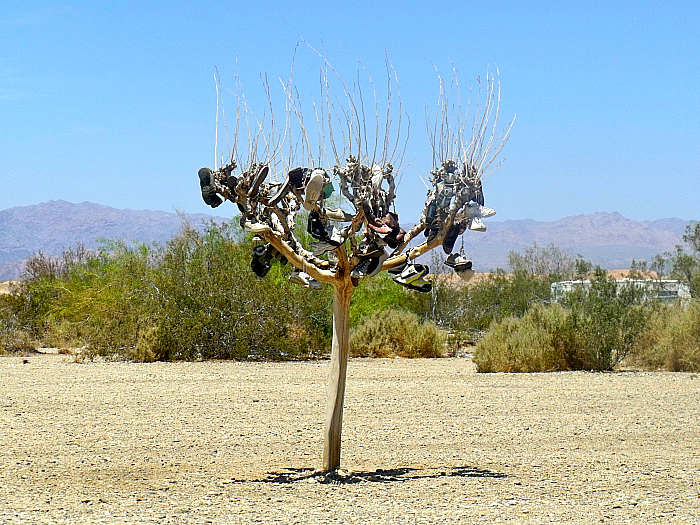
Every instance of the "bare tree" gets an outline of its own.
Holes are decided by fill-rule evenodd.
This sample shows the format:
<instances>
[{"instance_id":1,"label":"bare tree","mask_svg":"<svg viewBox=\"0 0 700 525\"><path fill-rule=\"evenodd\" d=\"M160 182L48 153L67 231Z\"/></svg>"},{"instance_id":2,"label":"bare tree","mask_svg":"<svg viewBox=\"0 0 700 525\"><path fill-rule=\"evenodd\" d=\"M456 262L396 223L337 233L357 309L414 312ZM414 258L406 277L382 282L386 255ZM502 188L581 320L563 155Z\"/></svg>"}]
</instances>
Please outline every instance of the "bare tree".
<instances>
[{"instance_id":1,"label":"bare tree","mask_svg":"<svg viewBox=\"0 0 700 525\"><path fill-rule=\"evenodd\" d=\"M288 80L281 82L285 100L285 126L276 128L270 87L265 76L262 81L269 104L264 116L257 119L250 110L237 79L237 105L234 138L229 160L219 168L199 170L202 197L213 208L226 200L236 203L241 214L241 225L263 243L254 248L251 269L263 278L274 260L288 261L294 267L290 279L307 287L333 286L333 333L327 402L323 470L332 471L340 466L341 432L349 343L349 308L354 289L360 281L388 270L398 284L419 292L431 292L427 266L415 260L440 244L449 256L445 262L467 281L473 274L472 263L461 254L452 253L457 238L468 229L485 231L482 219L496 212L485 207L481 181L491 172L510 131L512 120L499 132L500 83L488 73L484 85L480 81L473 118L462 110L456 73L447 88L441 78L435 122L427 122L434 155L427 201L419 223L408 232L402 229L393 203L400 183L400 168L408 139L409 121L401 106L399 82L390 61L386 60L386 102L380 104L373 79L360 62L356 80L348 85L321 54L318 96L310 112L292 81L294 66ZM302 209L308 212L307 230L317 242L305 247L294 234L295 218ZM344 201L335 210L327 205L336 183ZM247 149L241 148L238 137L241 129L247 130ZM223 116L223 104L217 103L217 130L219 109ZM217 74L217 96L222 90ZM449 97L456 93L457 105Z\"/></svg>"}]
</instances>

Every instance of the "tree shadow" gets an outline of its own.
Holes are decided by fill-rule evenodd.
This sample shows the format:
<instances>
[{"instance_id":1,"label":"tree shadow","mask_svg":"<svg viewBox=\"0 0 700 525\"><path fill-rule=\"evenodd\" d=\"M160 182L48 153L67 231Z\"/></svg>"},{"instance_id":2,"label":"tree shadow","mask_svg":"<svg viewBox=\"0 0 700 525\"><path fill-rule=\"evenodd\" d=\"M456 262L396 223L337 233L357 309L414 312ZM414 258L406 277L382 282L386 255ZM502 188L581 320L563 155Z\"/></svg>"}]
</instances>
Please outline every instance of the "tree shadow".
<instances>
[{"instance_id":1,"label":"tree shadow","mask_svg":"<svg viewBox=\"0 0 700 525\"><path fill-rule=\"evenodd\" d=\"M461 467L422 469L416 468L378 469L374 471L355 471L340 469L328 472L310 468L286 468L280 471L272 472L259 479L232 479L231 483L265 483L288 484L307 481L314 481L321 484L351 484L372 482L379 483L405 482L420 479L436 479L444 477L502 478L506 478L507 474L468 466Z\"/></svg>"}]
</instances>

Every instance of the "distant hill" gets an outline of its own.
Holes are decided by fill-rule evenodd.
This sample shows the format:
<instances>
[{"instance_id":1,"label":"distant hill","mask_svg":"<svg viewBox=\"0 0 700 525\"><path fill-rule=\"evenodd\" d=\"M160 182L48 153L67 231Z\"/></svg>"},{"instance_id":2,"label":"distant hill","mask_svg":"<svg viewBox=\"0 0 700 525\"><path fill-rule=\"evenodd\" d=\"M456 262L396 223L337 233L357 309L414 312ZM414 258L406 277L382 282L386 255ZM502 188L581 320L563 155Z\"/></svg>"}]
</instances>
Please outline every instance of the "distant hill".
<instances>
[{"instance_id":1,"label":"distant hill","mask_svg":"<svg viewBox=\"0 0 700 525\"><path fill-rule=\"evenodd\" d=\"M655 254L671 250L681 242L687 221L671 218L652 221L633 221L616 212L602 213L573 216L549 222L530 220L485 220L489 230L485 233L469 232L464 234L465 252L473 261L478 272L507 267L507 255L511 250L522 251L536 242L541 245L555 244L574 255L581 254L587 259L608 269L627 268L632 260L651 260ZM163 243L172 238L181 228L183 219L177 213L143 210L122 210L87 202L76 204L63 201L50 201L38 205L10 208L0 212L0 280L15 279L20 275L21 261L40 250L47 254L58 255L66 248L81 243L90 248L98 247L100 238ZM211 219L222 220L205 214L189 214L184 217L193 225L200 226ZM458 239L457 249L462 245Z\"/></svg>"},{"instance_id":2,"label":"distant hill","mask_svg":"<svg viewBox=\"0 0 700 525\"><path fill-rule=\"evenodd\" d=\"M187 214L182 217L176 213L145 210L122 210L87 202L77 204L59 200L29 206L15 207L0 211L0 280L16 279L20 274L22 261L40 250L49 255L57 255L67 248L81 243L91 249L99 246L98 238L129 241L165 243L180 230L185 218L192 226L200 226L215 217L204 214Z\"/></svg>"},{"instance_id":3,"label":"distant hill","mask_svg":"<svg viewBox=\"0 0 700 525\"><path fill-rule=\"evenodd\" d=\"M507 267L507 255L511 250L522 251L536 242L540 245L554 244L576 256L580 254L585 258L608 269L628 268L632 259L649 261L657 254L673 250L675 245L682 244L682 236L689 221L673 218L668 218L651 221L637 221L629 219L616 212L601 212L590 214L571 216L549 222L529 220L514 220L498 221L491 219L485 220L488 228L486 233L468 232L464 234L465 250L480 271Z\"/></svg>"}]
</instances>

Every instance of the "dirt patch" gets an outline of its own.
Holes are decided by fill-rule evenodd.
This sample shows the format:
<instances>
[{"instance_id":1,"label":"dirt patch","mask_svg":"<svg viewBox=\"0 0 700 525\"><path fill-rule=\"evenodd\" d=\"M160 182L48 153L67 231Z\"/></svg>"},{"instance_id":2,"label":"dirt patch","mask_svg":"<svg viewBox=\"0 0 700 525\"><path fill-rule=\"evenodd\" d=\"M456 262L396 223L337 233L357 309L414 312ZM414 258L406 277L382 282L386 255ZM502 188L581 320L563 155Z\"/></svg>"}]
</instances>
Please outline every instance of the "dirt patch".
<instances>
[{"instance_id":1,"label":"dirt patch","mask_svg":"<svg viewBox=\"0 0 700 525\"><path fill-rule=\"evenodd\" d=\"M350 360L343 437L343 471L332 477L313 472L321 463L323 415L328 363L75 363L64 355L38 355L27 358L0 357L0 522L5 523L411 523L492 523L500 521L523 523L696 523L700 522L700 380L696 374L630 373L477 374L469 359L408 360L404 359Z\"/></svg>"},{"instance_id":2,"label":"dirt patch","mask_svg":"<svg viewBox=\"0 0 700 525\"><path fill-rule=\"evenodd\" d=\"M0 294L5 294L9 293L10 286L15 283L12 281L4 281L0 282Z\"/></svg>"}]
</instances>

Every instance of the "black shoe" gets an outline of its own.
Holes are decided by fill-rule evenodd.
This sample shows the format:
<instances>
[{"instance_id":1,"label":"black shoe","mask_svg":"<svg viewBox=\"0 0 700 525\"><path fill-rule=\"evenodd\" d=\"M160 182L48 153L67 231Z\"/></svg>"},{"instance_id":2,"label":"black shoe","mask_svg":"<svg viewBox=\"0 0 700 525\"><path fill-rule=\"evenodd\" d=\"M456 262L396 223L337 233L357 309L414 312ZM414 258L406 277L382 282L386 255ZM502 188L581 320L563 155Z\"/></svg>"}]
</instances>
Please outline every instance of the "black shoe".
<instances>
[{"instance_id":1,"label":"black shoe","mask_svg":"<svg viewBox=\"0 0 700 525\"><path fill-rule=\"evenodd\" d=\"M439 226L435 224L434 224L430 226L424 231L424 233L427 238L427 242L430 243L439 233Z\"/></svg>"},{"instance_id":2,"label":"black shoe","mask_svg":"<svg viewBox=\"0 0 700 525\"><path fill-rule=\"evenodd\" d=\"M251 261L251 269L255 274L258 278L264 278L268 273L271 267L271 263L263 258L258 258L254 257Z\"/></svg>"},{"instance_id":3,"label":"black shoe","mask_svg":"<svg viewBox=\"0 0 700 525\"><path fill-rule=\"evenodd\" d=\"M258 191L260 186L267 176L269 171L269 166L265 165L260 168L253 178L251 185L248 191L248 196L250 197L256 195Z\"/></svg>"},{"instance_id":4,"label":"black shoe","mask_svg":"<svg viewBox=\"0 0 700 525\"><path fill-rule=\"evenodd\" d=\"M368 200L366 199L361 202L361 207L363 211L366 222L370 225L380 228L383 226L377 222Z\"/></svg>"},{"instance_id":5,"label":"black shoe","mask_svg":"<svg viewBox=\"0 0 700 525\"><path fill-rule=\"evenodd\" d=\"M317 210L312 210L309 214L307 229L308 233L317 240L326 241L330 242L330 236Z\"/></svg>"},{"instance_id":6,"label":"black shoe","mask_svg":"<svg viewBox=\"0 0 700 525\"><path fill-rule=\"evenodd\" d=\"M202 197L205 203L213 208L219 206L223 201L216 193L213 177L213 171L207 167L199 169L198 174L200 181L200 186Z\"/></svg>"},{"instance_id":7,"label":"black shoe","mask_svg":"<svg viewBox=\"0 0 700 525\"><path fill-rule=\"evenodd\" d=\"M425 220L426 224L431 225L435 220L437 213L437 205L435 200L431 201L426 210L426 215Z\"/></svg>"},{"instance_id":8,"label":"black shoe","mask_svg":"<svg viewBox=\"0 0 700 525\"><path fill-rule=\"evenodd\" d=\"M305 177L311 172L307 168L303 168L299 167L295 168L288 172L288 180L290 185L295 188L298 189L302 188L305 184Z\"/></svg>"},{"instance_id":9,"label":"black shoe","mask_svg":"<svg viewBox=\"0 0 700 525\"><path fill-rule=\"evenodd\" d=\"M266 276L271 267L271 260L274 252L276 251L270 243L262 245L258 245L253 248L252 252L251 269L258 277L262 278Z\"/></svg>"}]
</instances>

